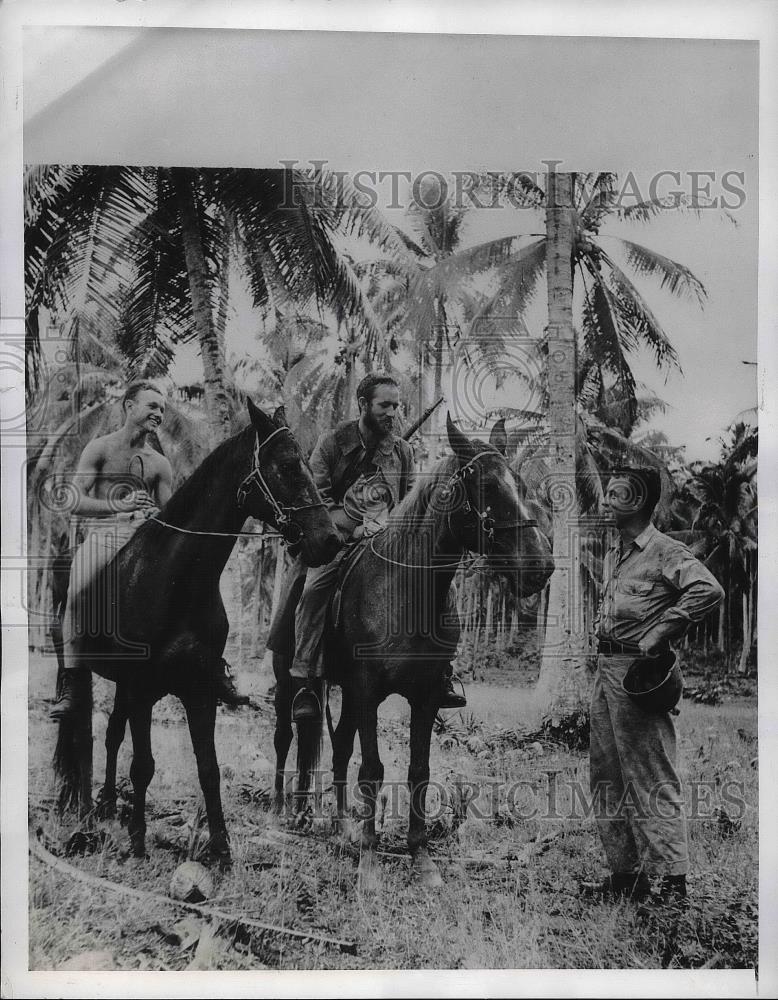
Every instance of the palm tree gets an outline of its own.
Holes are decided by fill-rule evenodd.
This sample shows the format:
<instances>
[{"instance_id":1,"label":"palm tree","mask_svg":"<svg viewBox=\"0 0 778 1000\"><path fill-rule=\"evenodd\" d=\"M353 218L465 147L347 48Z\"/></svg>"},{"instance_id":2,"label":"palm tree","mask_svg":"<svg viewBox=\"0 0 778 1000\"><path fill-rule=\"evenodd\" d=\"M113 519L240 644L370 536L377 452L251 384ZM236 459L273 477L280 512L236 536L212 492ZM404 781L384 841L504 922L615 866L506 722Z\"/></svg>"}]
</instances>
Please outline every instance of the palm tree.
<instances>
[{"instance_id":1,"label":"palm tree","mask_svg":"<svg viewBox=\"0 0 778 1000\"><path fill-rule=\"evenodd\" d=\"M467 210L441 195L436 181L429 181L421 186L418 199L411 204L407 218L409 232L396 231L412 256L398 267L393 262L375 261L371 267L376 309L384 315L387 332L395 339L408 338L417 350L420 371L424 371L428 355L431 349L433 378L432 399L441 398L445 350L462 341L467 328L467 341L491 358L500 355L499 344L493 336L479 339L480 328L467 323L472 294L468 285L475 276L486 274L506 258L514 243L513 238L500 238L467 246L466 233ZM439 428L442 411L433 415L433 428ZM426 409L426 401L421 399L421 409Z\"/></svg>"},{"instance_id":2,"label":"palm tree","mask_svg":"<svg viewBox=\"0 0 778 1000\"><path fill-rule=\"evenodd\" d=\"M338 247L339 234L374 240L389 253L408 254L392 230L376 210L349 207L359 203L344 190L341 201L333 196L333 181L326 173L301 171L81 166L43 166L29 169L26 178L26 262L28 384L33 387L39 351L39 313L46 308L58 319L69 317L73 337L86 310L95 305L108 314L117 314L117 285L125 284L133 290L124 310L130 340L149 343L163 334L174 342L197 337L204 370L205 396L212 436L218 440L228 433L231 413L224 381L224 350L218 331L226 253L232 240L246 269L255 306L266 304L273 288L276 297L304 304L316 299L328 303L340 319L350 318L376 336L379 327L351 266Z\"/></svg>"},{"instance_id":3,"label":"palm tree","mask_svg":"<svg viewBox=\"0 0 778 1000\"><path fill-rule=\"evenodd\" d=\"M723 645L727 662L731 660L736 604L739 595L742 611L742 643L739 670L744 672L756 625L757 511L757 469L758 431L745 423L738 422L731 426L727 438L721 440L722 452L719 463L694 466L682 496L698 505L691 526L691 537L703 538L706 564L718 578L725 590L725 600L720 610L719 645Z\"/></svg>"},{"instance_id":4,"label":"palm tree","mask_svg":"<svg viewBox=\"0 0 778 1000\"><path fill-rule=\"evenodd\" d=\"M574 242L574 220L572 208L573 179L571 174L548 173L547 181L546 222L547 234L548 309L547 366L548 422L553 445L549 458L549 468L555 500L553 506L553 546L556 568L550 582L549 599L549 620L555 624L546 631L538 688L539 696L545 707L545 718L555 730L582 707L584 689L580 679L585 667L584 635L576 620L573 604L579 572L577 499L576 488L576 358L572 316L573 294L572 266Z\"/></svg>"},{"instance_id":5,"label":"palm tree","mask_svg":"<svg viewBox=\"0 0 778 1000\"><path fill-rule=\"evenodd\" d=\"M656 199L625 207L619 206L615 173L572 173L572 241L571 264L574 285L580 280L574 302L580 306L581 347L589 362L588 379L593 389L607 395L612 417L623 434L628 435L639 414L638 388L629 363L629 355L642 345L650 349L659 368L679 367L677 355L664 330L631 278L655 278L663 289L703 305L707 294L702 282L685 266L620 235L603 231L613 222L643 225L671 211L701 212L697 206ZM496 288L483 304L474 324L493 315L524 315L539 286L547 261L547 234L526 232L515 235L507 252L502 247L503 259L495 268ZM521 207L525 219L533 209L539 215L547 202L547 193L527 175L513 174L501 177L488 176L482 183L496 184L509 193L512 203Z\"/></svg>"},{"instance_id":6,"label":"palm tree","mask_svg":"<svg viewBox=\"0 0 778 1000\"><path fill-rule=\"evenodd\" d=\"M549 427L552 445L550 469L555 490L568 498L563 510L554 505L554 542L557 565L550 591L549 618L558 624L547 637L539 685L547 722L558 723L571 716L582 719L586 716L587 683L582 622L575 619L573 591L584 549L576 541L576 395L589 398L589 409L615 425L621 439L627 439L639 415L639 396L627 356L642 344L650 348L659 367L680 366L672 344L626 271L638 277L655 277L672 294L688 296L702 305L707 294L701 282L684 266L625 238L599 232L610 219L626 222L647 222L673 206L654 200L624 209L617 204L616 179L613 173L560 175L549 173L545 191L529 177L515 174L489 181L511 189L513 203L539 212L545 208L546 232L526 233L514 240L512 250L495 266L496 287L472 322L495 315L513 315L520 319L526 312L545 269L548 277L549 333L547 347ZM576 337L573 331L574 281L580 277L581 365L576 364ZM612 239L624 258L623 267L605 247L604 240ZM570 539L570 552L562 553L563 539Z\"/></svg>"}]
</instances>

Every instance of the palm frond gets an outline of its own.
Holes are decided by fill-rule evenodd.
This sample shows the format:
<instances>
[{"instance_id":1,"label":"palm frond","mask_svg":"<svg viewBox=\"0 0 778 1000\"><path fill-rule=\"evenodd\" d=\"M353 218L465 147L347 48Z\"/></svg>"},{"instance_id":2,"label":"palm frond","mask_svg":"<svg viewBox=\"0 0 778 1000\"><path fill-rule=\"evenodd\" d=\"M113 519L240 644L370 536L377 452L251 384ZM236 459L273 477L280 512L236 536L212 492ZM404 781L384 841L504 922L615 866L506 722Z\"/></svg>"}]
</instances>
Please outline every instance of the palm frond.
<instances>
[{"instance_id":1,"label":"palm frond","mask_svg":"<svg viewBox=\"0 0 778 1000\"><path fill-rule=\"evenodd\" d=\"M504 261L496 266L497 288L495 292L484 300L482 306L471 322L471 329L480 323L488 323L493 317L522 317L534 295L540 278L545 268L546 256L546 239L541 238L511 253Z\"/></svg>"},{"instance_id":2,"label":"palm frond","mask_svg":"<svg viewBox=\"0 0 778 1000\"><path fill-rule=\"evenodd\" d=\"M523 210L530 209L542 210L545 206L545 190L538 184L536 175L530 172L490 172L482 174L475 188L476 193L484 193L491 203L499 203L502 198L515 207Z\"/></svg>"},{"instance_id":3,"label":"palm frond","mask_svg":"<svg viewBox=\"0 0 778 1000\"><path fill-rule=\"evenodd\" d=\"M582 183L582 196L580 200L579 213L583 227L590 232L597 232L601 221L612 210L618 179L616 174L612 172L600 172L596 176L588 175L589 181L584 187Z\"/></svg>"},{"instance_id":4,"label":"palm frond","mask_svg":"<svg viewBox=\"0 0 778 1000\"><path fill-rule=\"evenodd\" d=\"M736 217L728 210L714 206L710 200L705 198L699 198L696 202L684 195L679 196L669 195L662 198L651 198L626 207L615 206L613 211L617 217L626 221L642 223L647 223L666 216L668 212L687 213L693 214L698 218L710 216L712 211L717 210L719 217L725 219L734 226L738 225Z\"/></svg>"},{"instance_id":5,"label":"palm frond","mask_svg":"<svg viewBox=\"0 0 778 1000\"><path fill-rule=\"evenodd\" d=\"M586 290L583 306L583 325L584 344L588 354L598 365L613 374L616 378L617 396L623 407L619 426L627 433L634 424L637 414L636 387L634 376L625 356L625 352L636 349L636 340L632 331L619 322L618 304L596 267L586 260L587 268L594 279L592 287Z\"/></svg>"},{"instance_id":6,"label":"palm frond","mask_svg":"<svg viewBox=\"0 0 778 1000\"><path fill-rule=\"evenodd\" d=\"M695 300L702 306L707 298L707 293L703 284L687 267L643 246L622 238L618 238L625 249L628 262L638 276L644 277L659 278L661 287L678 296L686 296Z\"/></svg>"},{"instance_id":7,"label":"palm frond","mask_svg":"<svg viewBox=\"0 0 778 1000\"><path fill-rule=\"evenodd\" d=\"M617 304L618 314L622 324L630 333L635 342L642 340L652 351L659 366L671 366L681 371L677 353L652 311L628 277L624 273L607 255L602 255L610 270L608 278L612 294Z\"/></svg>"}]
</instances>

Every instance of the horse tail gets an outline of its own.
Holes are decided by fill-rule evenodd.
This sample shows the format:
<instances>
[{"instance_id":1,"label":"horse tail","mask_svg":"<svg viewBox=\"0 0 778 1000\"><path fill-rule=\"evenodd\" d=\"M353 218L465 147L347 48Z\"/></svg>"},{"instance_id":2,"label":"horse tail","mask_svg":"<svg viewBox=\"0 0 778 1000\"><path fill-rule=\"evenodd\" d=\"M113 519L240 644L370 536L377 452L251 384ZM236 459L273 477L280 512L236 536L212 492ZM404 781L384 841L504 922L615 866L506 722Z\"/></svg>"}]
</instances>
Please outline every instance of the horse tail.
<instances>
[{"instance_id":1,"label":"horse tail","mask_svg":"<svg viewBox=\"0 0 778 1000\"><path fill-rule=\"evenodd\" d=\"M297 724L297 754L298 788L307 792L309 786L310 778L315 772L320 762L322 750L323 722L321 714L317 718L300 720ZM323 702L324 688L323 680L316 685L318 698Z\"/></svg>"},{"instance_id":2,"label":"horse tail","mask_svg":"<svg viewBox=\"0 0 778 1000\"><path fill-rule=\"evenodd\" d=\"M80 817L92 809L92 722L93 696L91 671L87 669L75 669L71 682L74 686L75 704L73 712L60 720L54 756L54 768L57 787L57 807L60 812L75 810Z\"/></svg>"}]
</instances>

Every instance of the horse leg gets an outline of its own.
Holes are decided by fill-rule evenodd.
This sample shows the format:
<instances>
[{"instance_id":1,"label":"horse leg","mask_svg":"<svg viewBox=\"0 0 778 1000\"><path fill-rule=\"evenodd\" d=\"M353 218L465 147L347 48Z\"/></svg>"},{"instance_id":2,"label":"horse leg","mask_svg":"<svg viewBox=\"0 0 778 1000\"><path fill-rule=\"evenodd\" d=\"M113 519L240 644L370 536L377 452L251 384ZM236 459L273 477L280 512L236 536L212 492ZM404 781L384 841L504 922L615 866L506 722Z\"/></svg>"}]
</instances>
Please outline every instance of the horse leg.
<instances>
[{"instance_id":1,"label":"horse leg","mask_svg":"<svg viewBox=\"0 0 778 1000\"><path fill-rule=\"evenodd\" d=\"M185 706L201 787L204 797L210 836L209 847L210 854L217 859L222 867L228 867L231 863L227 832L222 807L220 789L220 774L215 749L214 737L216 710L216 698L186 700Z\"/></svg>"},{"instance_id":2,"label":"horse leg","mask_svg":"<svg viewBox=\"0 0 778 1000\"><path fill-rule=\"evenodd\" d=\"M361 855L359 869L361 879L370 879L375 863L375 850L378 839L375 829L376 800L383 780L384 768L379 756L377 726L377 703L371 699L362 701L357 714L362 756L362 761L358 777L360 794L364 804L364 818L361 841Z\"/></svg>"},{"instance_id":3,"label":"horse leg","mask_svg":"<svg viewBox=\"0 0 778 1000\"><path fill-rule=\"evenodd\" d=\"M274 652L273 665L276 681L276 689L274 701L276 718L275 722L274 743L276 755L276 763L273 810L276 815L280 815L284 812L286 804L286 777L285 766L293 736L291 716L292 687L288 671L289 663L287 657Z\"/></svg>"},{"instance_id":4,"label":"horse leg","mask_svg":"<svg viewBox=\"0 0 778 1000\"><path fill-rule=\"evenodd\" d=\"M295 811L298 817L305 815L316 816L317 805L320 801L320 790L311 793L312 778L316 775L319 766L322 741L322 732L323 720L320 718L297 721L297 786L295 794ZM325 704L325 683L322 678L308 682L316 692L321 704Z\"/></svg>"},{"instance_id":5,"label":"horse leg","mask_svg":"<svg viewBox=\"0 0 778 1000\"><path fill-rule=\"evenodd\" d=\"M114 817L116 813L116 782L117 760L119 751L124 739L129 714L127 700L127 693L123 684L119 682L116 686L114 705L107 725L105 741L106 753L106 767L104 784L98 798L97 807L99 818L108 819Z\"/></svg>"},{"instance_id":6,"label":"horse leg","mask_svg":"<svg viewBox=\"0 0 778 1000\"><path fill-rule=\"evenodd\" d=\"M132 813L128 826L131 844L134 855L141 858L145 857L145 841L146 827L145 814L146 792L155 771L155 764L151 747L151 723L153 702L147 698L134 699L128 711L133 748L133 757L129 775L133 786L133 804Z\"/></svg>"},{"instance_id":7,"label":"horse leg","mask_svg":"<svg viewBox=\"0 0 778 1000\"><path fill-rule=\"evenodd\" d=\"M410 795L410 811L408 843L412 858L412 869L425 887L434 888L442 885L442 879L438 869L429 854L427 846L426 821L426 797L430 774L429 763L431 734L436 711L427 704L413 703L411 708L410 757L408 780Z\"/></svg>"},{"instance_id":8,"label":"horse leg","mask_svg":"<svg viewBox=\"0 0 778 1000\"><path fill-rule=\"evenodd\" d=\"M353 705L344 687L340 718L333 735L333 782L335 787L337 812L336 825L337 832L344 840L355 841L357 838L354 825L347 813L347 779L348 767L353 751L354 740L357 729L357 721Z\"/></svg>"}]
</instances>

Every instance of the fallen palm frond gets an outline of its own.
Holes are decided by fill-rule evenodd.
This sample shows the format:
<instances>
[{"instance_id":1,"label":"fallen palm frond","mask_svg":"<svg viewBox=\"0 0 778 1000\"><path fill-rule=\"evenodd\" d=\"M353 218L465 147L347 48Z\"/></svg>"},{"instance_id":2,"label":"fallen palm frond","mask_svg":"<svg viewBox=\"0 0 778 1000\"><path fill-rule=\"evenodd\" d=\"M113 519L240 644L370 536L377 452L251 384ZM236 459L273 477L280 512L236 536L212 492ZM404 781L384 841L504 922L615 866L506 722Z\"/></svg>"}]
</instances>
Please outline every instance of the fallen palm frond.
<instances>
[{"instance_id":1,"label":"fallen palm frond","mask_svg":"<svg viewBox=\"0 0 778 1000\"><path fill-rule=\"evenodd\" d=\"M267 937L279 936L292 938L303 944L313 942L337 948L344 953L356 955L356 943L326 936L265 923L244 915L237 915L211 907L173 899L160 894L121 885L83 871L55 856L42 845L37 837L30 837L30 851L39 861L61 873L96 888L125 895L150 903L157 903L187 910L229 925L250 929L254 935L258 932Z\"/></svg>"}]
</instances>

